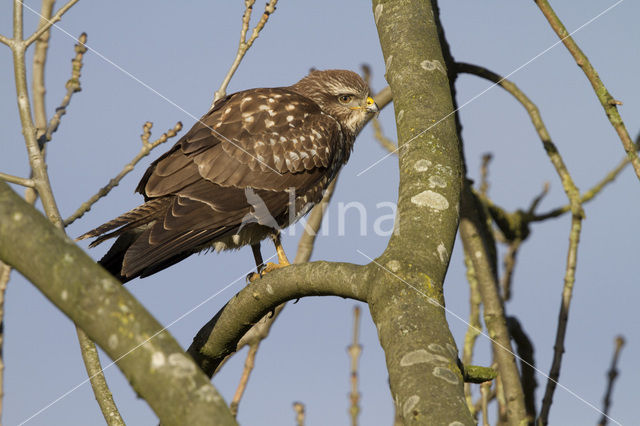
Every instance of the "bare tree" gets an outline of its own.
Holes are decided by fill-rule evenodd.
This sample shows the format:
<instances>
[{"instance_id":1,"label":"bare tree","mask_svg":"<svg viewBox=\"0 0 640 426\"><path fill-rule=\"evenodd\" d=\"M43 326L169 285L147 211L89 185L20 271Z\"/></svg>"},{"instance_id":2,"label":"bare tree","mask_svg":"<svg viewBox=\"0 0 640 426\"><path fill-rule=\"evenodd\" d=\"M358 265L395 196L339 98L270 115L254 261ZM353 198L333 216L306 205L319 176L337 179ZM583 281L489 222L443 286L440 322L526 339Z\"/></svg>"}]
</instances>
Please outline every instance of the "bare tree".
<instances>
[{"instance_id":1,"label":"bare tree","mask_svg":"<svg viewBox=\"0 0 640 426\"><path fill-rule=\"evenodd\" d=\"M436 0L373 1L372 10L386 67L384 71L389 86L374 95L380 108L394 102L398 144L384 135L380 123L374 120L376 136L391 155L398 156L400 179L394 232L382 254L374 258L361 251L368 264L310 261L316 235L336 184L337 178L311 213L293 265L270 273L238 292L196 335L186 352L128 291L66 236L63 228L80 218L113 189L152 150L180 133L181 122L151 142L152 122L144 122L141 151L119 173L65 220L61 217L47 171L45 151L80 85L87 34L79 37L65 96L51 118L46 117L44 73L50 29L79 0L71 0L54 12L54 1L43 0L39 29L25 38L22 0L13 1L13 35L0 38L13 54L18 108L30 167L29 178L0 172L0 292L0 316L4 310L4 294L12 268L20 272L77 325L82 354L93 389L107 425L124 424L102 374L95 343L113 359L139 395L153 408L163 425L236 424L236 417L261 345L287 302L311 296L338 296L367 303L384 351L397 424L475 425L480 412L489 425L489 404L496 404L498 424L547 424L561 368L585 206L630 163L640 179L638 151L617 111L618 102L611 95L547 1L535 2L587 77L624 148L626 157L591 190L579 191L534 102L510 80L482 66L455 61L447 43ZM471 74L499 85L524 107L565 192L566 204L543 214L536 211L548 187L524 209L510 212L489 197L489 155L484 159L482 180L476 188L468 175L454 83L460 74ZM505 308L520 247L531 234L531 225L566 214L571 216L569 240L553 358L540 408L536 410L534 346L519 320ZM471 298L471 315L463 350L459 352L445 316L444 284L458 229L464 247ZM277 0L269 1L253 30L250 24L255 0L246 0L237 53L212 102L224 97L234 73L276 9ZM244 372L229 406L209 381L231 356L245 346L249 346ZM350 418L353 425L359 423L358 360L361 349L358 338L359 309L355 312L353 341L349 349L351 364ZM472 366L476 339L482 332L492 341L492 366ZM624 339L618 338L601 425L607 422L618 357ZM35 44L31 97L28 91L26 49ZM502 275L498 266L499 243L507 245ZM297 424L304 424L305 406L296 402ZM21 198L7 183L23 186L27 192ZM38 196L42 202L45 218L33 205ZM480 398L474 399L472 384L479 384Z\"/></svg>"}]
</instances>

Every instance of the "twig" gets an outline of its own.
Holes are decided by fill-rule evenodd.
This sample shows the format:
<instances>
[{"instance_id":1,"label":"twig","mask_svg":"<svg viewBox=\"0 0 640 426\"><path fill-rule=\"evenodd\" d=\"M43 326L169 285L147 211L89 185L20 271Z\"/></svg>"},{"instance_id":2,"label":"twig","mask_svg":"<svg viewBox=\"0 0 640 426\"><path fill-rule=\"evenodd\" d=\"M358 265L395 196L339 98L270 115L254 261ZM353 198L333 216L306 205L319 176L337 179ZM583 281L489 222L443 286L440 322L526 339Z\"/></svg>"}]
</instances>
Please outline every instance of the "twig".
<instances>
[{"instance_id":1,"label":"twig","mask_svg":"<svg viewBox=\"0 0 640 426\"><path fill-rule=\"evenodd\" d=\"M29 178L24 178L0 172L0 180L6 181L6 182L20 185L26 187L33 188L35 185L33 179Z\"/></svg>"},{"instance_id":2,"label":"twig","mask_svg":"<svg viewBox=\"0 0 640 426\"><path fill-rule=\"evenodd\" d=\"M475 417L477 422L477 417L478 413L480 413L482 409L482 397L480 397L474 404L474 416ZM497 398L496 386L494 386L490 388L488 398L488 403L490 403ZM494 382L497 383L497 380Z\"/></svg>"},{"instance_id":3,"label":"twig","mask_svg":"<svg viewBox=\"0 0 640 426\"><path fill-rule=\"evenodd\" d=\"M46 31L36 42L33 60L32 75L32 93L35 124L37 131L36 136L39 140L46 131L47 121L45 98L46 91L45 80L45 67L49 45L50 31ZM39 27L45 25L52 16L55 0L43 0L41 6Z\"/></svg>"},{"instance_id":4,"label":"twig","mask_svg":"<svg viewBox=\"0 0 640 426\"><path fill-rule=\"evenodd\" d=\"M504 272L500 278L500 287L502 291L502 296L505 301L511 300L511 291L513 274L515 269L517 254L522 242L521 238L518 238L508 243L508 247L503 259Z\"/></svg>"},{"instance_id":5,"label":"twig","mask_svg":"<svg viewBox=\"0 0 640 426\"><path fill-rule=\"evenodd\" d=\"M470 365L473 360L473 353L475 344L482 329L482 325L480 321L480 311L481 297L478 288L478 284L472 262L466 252L464 259L467 270L467 278L470 288L470 310L467 330L465 334L462 358L463 365ZM464 387L465 397L471 414L475 417L477 412L473 403L471 391L471 383L465 382Z\"/></svg>"},{"instance_id":6,"label":"twig","mask_svg":"<svg viewBox=\"0 0 640 426\"><path fill-rule=\"evenodd\" d=\"M500 286L502 290L503 298L506 302L511 299L511 290L517 255L522 243L529 235L529 227L530 219L534 214L537 207L542 200L548 193L550 186L548 182L546 182L540 194L533 199L527 212L522 214L523 223L520 226L522 231L516 234L516 237L508 242L508 249L503 259L504 271L500 280ZM521 213L516 211L516 214Z\"/></svg>"},{"instance_id":7,"label":"twig","mask_svg":"<svg viewBox=\"0 0 640 426\"><path fill-rule=\"evenodd\" d=\"M564 344L568 320L569 309L571 300L573 287L575 280L575 273L577 262L577 254L582 222L582 217L573 214L572 216L566 267L556 338L554 348L554 355L546 387L538 420L543 425L547 425L549 413L560 372L562 358L565 351Z\"/></svg>"},{"instance_id":8,"label":"twig","mask_svg":"<svg viewBox=\"0 0 640 426\"><path fill-rule=\"evenodd\" d=\"M142 146L138 154L127 164L123 168L118 175L110 180L107 185L103 187L95 194L85 202L69 217L64 221L64 225L68 226L76 220L82 217L100 199L108 194L126 175L132 171L137 163L151 152L155 148L169 139L176 136L178 132L182 129L182 123L178 122L173 128L162 134L161 137L152 142L149 142L151 128L153 124L147 121L143 126L143 133L141 136L142 142Z\"/></svg>"},{"instance_id":9,"label":"twig","mask_svg":"<svg viewBox=\"0 0 640 426\"><path fill-rule=\"evenodd\" d=\"M374 136L378 141L388 152L392 154L396 154L397 150L397 144L390 139L385 136L378 118L378 114L374 114L370 119L374 132ZM362 75L363 79L369 88L371 93L371 75L372 77L371 67L367 64L362 64L361 68L362 70Z\"/></svg>"},{"instance_id":10,"label":"twig","mask_svg":"<svg viewBox=\"0 0 640 426\"><path fill-rule=\"evenodd\" d=\"M3 355L4 341L4 307L6 290L10 278L11 268L10 266L0 261L0 416L3 411L4 381L4 359Z\"/></svg>"},{"instance_id":11,"label":"twig","mask_svg":"<svg viewBox=\"0 0 640 426\"><path fill-rule=\"evenodd\" d=\"M41 36L48 31L50 27L60 20L63 15L76 3L80 0L71 0L58 10L54 16L43 25L40 25L38 29L29 37L24 41L25 48L31 44L35 41Z\"/></svg>"},{"instance_id":12,"label":"twig","mask_svg":"<svg viewBox=\"0 0 640 426\"><path fill-rule=\"evenodd\" d=\"M391 153L396 153L397 149L397 145L390 139L384 135L381 124L377 117L372 117L371 122L374 132L374 136L383 147L384 148Z\"/></svg>"},{"instance_id":13,"label":"twig","mask_svg":"<svg viewBox=\"0 0 640 426\"><path fill-rule=\"evenodd\" d=\"M250 345L246 360L245 361L244 368L239 384L233 397L232 401L230 405L230 409L233 416L236 417L238 412L239 404L246 389L250 375L255 365L255 359L259 346L260 342L257 342Z\"/></svg>"},{"instance_id":14,"label":"twig","mask_svg":"<svg viewBox=\"0 0 640 426\"><path fill-rule=\"evenodd\" d=\"M358 389L358 370L359 358L362 351L362 347L359 343L359 333L360 311L359 307L355 305L353 315L353 338L352 343L347 350L351 360L351 368L350 379L351 383L350 404L350 408L349 412L351 417L351 422L352 426L357 426L358 422L358 416L360 412L359 404L360 396Z\"/></svg>"},{"instance_id":15,"label":"twig","mask_svg":"<svg viewBox=\"0 0 640 426\"><path fill-rule=\"evenodd\" d=\"M483 196L487 196L489 187L488 177L489 169L489 165L492 159L492 153L486 153L482 156L481 171L481 176L480 180L479 193Z\"/></svg>"},{"instance_id":16,"label":"twig","mask_svg":"<svg viewBox=\"0 0 640 426\"><path fill-rule=\"evenodd\" d=\"M611 394L612 396L614 382L618 375L617 365L620 354L625 342L624 336L617 336L614 343L614 352L610 369L608 373L608 382L603 402L603 414L599 422L598 426L606 426L608 415L611 404Z\"/></svg>"},{"instance_id":17,"label":"twig","mask_svg":"<svg viewBox=\"0 0 640 426\"><path fill-rule=\"evenodd\" d=\"M528 215L532 215L536 212L535 211L543 199L548 193L550 189L550 184L549 182L545 182L542 190L540 194L533 199L528 210ZM583 202L581 197L581 203Z\"/></svg>"},{"instance_id":18,"label":"twig","mask_svg":"<svg viewBox=\"0 0 640 426\"><path fill-rule=\"evenodd\" d=\"M508 409L507 399L505 394L506 390L502 379L499 375L495 381L495 398L497 405L497 410L498 418L496 422L499 425L508 424L509 420L507 411ZM524 419L524 415L518 419L519 420Z\"/></svg>"},{"instance_id":19,"label":"twig","mask_svg":"<svg viewBox=\"0 0 640 426\"><path fill-rule=\"evenodd\" d=\"M67 90L59 107L57 107L54 116L51 118L44 134L39 141L41 146L52 139L52 134L57 130L61 120L61 117L66 114L66 109L70 102L72 95L77 92L81 91L80 77L83 64L83 55L86 53L87 49L85 45L87 38L87 33L82 33L79 38L79 42L75 46L75 56L72 62L72 70L71 77L67 82L65 86Z\"/></svg>"},{"instance_id":20,"label":"twig","mask_svg":"<svg viewBox=\"0 0 640 426\"><path fill-rule=\"evenodd\" d=\"M601 80L598 74L586 56L568 32L563 24L552 8L547 0L534 0L551 26L575 60L577 64L583 71L593 88L611 124L614 128L619 137L638 178L640 179L640 160L633 142L628 132L618 111L617 106L622 103L614 99Z\"/></svg>"},{"instance_id":21,"label":"twig","mask_svg":"<svg viewBox=\"0 0 640 426\"><path fill-rule=\"evenodd\" d=\"M298 247L294 263L301 263L308 262L312 255L317 234L321 226L324 215L332 198L339 177L339 173L327 188L321 202L315 206L310 213L305 225L303 234L298 243Z\"/></svg>"},{"instance_id":22,"label":"twig","mask_svg":"<svg viewBox=\"0 0 640 426\"><path fill-rule=\"evenodd\" d=\"M590 189L582 194L581 199L582 204L586 203L590 201L603 190L603 188L614 181L620 173L630 162L629 157L624 157L617 166L613 169L599 182ZM570 205L566 205L543 214L535 215L531 219L532 222L536 222L546 220L546 219L558 217L570 211L571 209Z\"/></svg>"},{"instance_id":23,"label":"twig","mask_svg":"<svg viewBox=\"0 0 640 426\"><path fill-rule=\"evenodd\" d=\"M303 403L299 402L294 402L293 405L294 410L296 414L296 422L297 426L304 426L305 422L305 407Z\"/></svg>"},{"instance_id":24,"label":"twig","mask_svg":"<svg viewBox=\"0 0 640 426\"><path fill-rule=\"evenodd\" d=\"M555 145L552 141L541 117L537 107L514 83L483 67L465 63L456 63L456 68L459 73L467 73L481 77L486 79L501 86L521 103L528 113L533 124L540 138L544 148L561 180L564 189L570 202L572 212L576 215L582 217L584 214L581 204L579 190L575 185Z\"/></svg>"},{"instance_id":25,"label":"twig","mask_svg":"<svg viewBox=\"0 0 640 426\"><path fill-rule=\"evenodd\" d=\"M211 107L214 107L216 101L226 96L226 89L231 79L249 48L258 37L260 32L263 28L268 20L270 15L275 12L276 6L278 0L271 0L266 4L265 9L261 18L254 28L251 35L247 41L246 37L250 22L253 5L256 0L245 0L245 11L242 18L242 26L239 44L235 59L232 64L219 89L215 92L213 101Z\"/></svg>"},{"instance_id":26,"label":"twig","mask_svg":"<svg viewBox=\"0 0 640 426\"><path fill-rule=\"evenodd\" d=\"M490 382L486 382L481 384L480 388L482 405L481 405L483 420L483 426L490 426L488 414L488 406L489 396L491 384Z\"/></svg>"},{"instance_id":27,"label":"twig","mask_svg":"<svg viewBox=\"0 0 640 426\"><path fill-rule=\"evenodd\" d=\"M521 379L525 398L525 404L530 423L534 420L536 415L535 402L535 390L537 386L537 382L535 378L535 371L534 348L529 338L522 328L520 322L514 317L507 317L507 323L510 334L516 345L516 349L520 360Z\"/></svg>"},{"instance_id":28,"label":"twig","mask_svg":"<svg viewBox=\"0 0 640 426\"><path fill-rule=\"evenodd\" d=\"M103 374L96 346L95 344L80 327L76 326L76 330L81 349L81 353L90 382L97 402L105 419L106 423L110 426L124 426L125 424L116 406Z\"/></svg>"},{"instance_id":29,"label":"twig","mask_svg":"<svg viewBox=\"0 0 640 426\"><path fill-rule=\"evenodd\" d=\"M13 43L13 40L4 36L0 34L0 42L10 47L12 47Z\"/></svg>"}]
</instances>

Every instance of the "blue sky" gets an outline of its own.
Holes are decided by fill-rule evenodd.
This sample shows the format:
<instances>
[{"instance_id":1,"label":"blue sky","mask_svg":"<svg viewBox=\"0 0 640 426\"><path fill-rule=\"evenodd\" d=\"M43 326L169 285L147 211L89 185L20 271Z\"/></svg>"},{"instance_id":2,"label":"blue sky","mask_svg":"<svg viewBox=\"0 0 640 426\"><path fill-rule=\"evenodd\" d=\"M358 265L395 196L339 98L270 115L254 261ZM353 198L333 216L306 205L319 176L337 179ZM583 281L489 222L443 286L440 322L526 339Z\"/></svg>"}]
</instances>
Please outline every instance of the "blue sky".
<instances>
[{"instance_id":1,"label":"blue sky","mask_svg":"<svg viewBox=\"0 0 640 426\"><path fill-rule=\"evenodd\" d=\"M86 53L81 92L76 94L48 150L49 172L62 215L67 217L139 151L142 123L152 121L155 138L181 120L188 129L207 109L235 54L244 2L79 2L58 25L73 36L88 32L88 45L108 59ZM640 183L629 167L615 183L587 206L560 383L591 404L600 407L615 336L622 333L627 338L610 415L624 425L636 420L639 343L637 252ZM287 307L262 346L238 418L243 425L294 424L293 401L306 403L308 425L348 424L349 361L345 348L350 342L352 301L333 298L308 298ZM370 4L364 1L282 1L229 85L229 92L248 88L293 84L312 67L358 69L363 62L372 65L374 91L385 87L384 68ZM15 272L7 293L5 325L5 369L4 425L19 424L86 379L73 325L30 284ZM510 77L535 101L579 188L586 191L623 157L623 149L586 79L563 46L559 44ZM565 195L523 108L500 88L493 88L460 110L469 175L476 179L481 155L493 152L490 196L507 209L525 208L548 180L552 189L539 208L543 212L565 203ZM533 2L440 2L446 34L456 60L479 64L507 75L558 41ZM319 238L313 259L367 263L358 250L374 258L384 250L387 239L372 232L379 203L395 201L397 193L397 160L392 156L359 177L358 173L385 155L368 128L361 133L352 156L342 175L329 213L330 233ZM254 262L247 247L237 252L195 256L155 276L127 284L127 288L164 324L169 324L226 286L233 285L169 328L185 348L199 328L241 287ZM520 252L508 314L517 315L535 344L537 367L549 371L568 242L569 217L538 224ZM574 35L615 98L625 102L619 109L632 137L638 133L640 112L638 3L625 0ZM361 378L361 424L390 424L394 418L384 359L367 307L363 305ZM10 51L0 45L0 114L3 126L0 171L27 176L27 159L18 124ZM67 230L73 237L141 203L133 190L148 163L169 147L168 143L146 159L105 199ZM102 419L87 382L29 421L28 425L99 425ZM75 41L54 28L47 67L47 106L51 115L63 95ZM156 425L156 418L143 400L138 399L115 365L105 372L126 423L138 425ZM568 392L558 388L550 417L552 424L595 424L600 414ZM468 317L468 292L458 240L445 285L446 308L463 318ZM616 2L588 0L580 3L553 2L569 31L579 27ZM359 201L368 208L367 235L361 236L356 214L347 217L345 236L337 235L338 204ZM227 399L233 394L244 362L244 352L235 357L213 381ZM462 76L457 84L460 105L490 87L490 83L471 76ZM0 33L11 35L11 7L5 3L0 14ZM387 135L395 139L392 105L379 115ZM449 324L460 347L467 325L450 315ZM476 363L488 363L489 343L479 338ZM283 240L288 253L293 257L300 229ZM26 29L33 30L38 18L25 9ZM538 408L546 379L538 375ZM118 66L148 85L152 91L122 72ZM265 258L274 254L270 244L263 244ZM88 251L97 259L107 246ZM260 1L254 10L256 20L262 10ZM38 2L28 1L29 6L38 10Z\"/></svg>"}]
</instances>

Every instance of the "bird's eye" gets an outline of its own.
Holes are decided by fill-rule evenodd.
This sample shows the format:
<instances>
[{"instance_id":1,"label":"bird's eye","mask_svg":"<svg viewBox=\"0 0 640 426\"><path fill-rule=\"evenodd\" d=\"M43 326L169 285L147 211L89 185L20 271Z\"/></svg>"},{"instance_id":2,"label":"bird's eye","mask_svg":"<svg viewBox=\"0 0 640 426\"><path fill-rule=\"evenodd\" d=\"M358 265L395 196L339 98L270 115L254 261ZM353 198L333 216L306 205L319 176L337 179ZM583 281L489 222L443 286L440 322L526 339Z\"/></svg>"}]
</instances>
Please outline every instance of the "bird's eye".
<instances>
[{"instance_id":1,"label":"bird's eye","mask_svg":"<svg viewBox=\"0 0 640 426\"><path fill-rule=\"evenodd\" d=\"M347 104L351 102L353 98L353 95L343 94L344 95L339 95L338 98L339 102L343 104Z\"/></svg>"}]
</instances>

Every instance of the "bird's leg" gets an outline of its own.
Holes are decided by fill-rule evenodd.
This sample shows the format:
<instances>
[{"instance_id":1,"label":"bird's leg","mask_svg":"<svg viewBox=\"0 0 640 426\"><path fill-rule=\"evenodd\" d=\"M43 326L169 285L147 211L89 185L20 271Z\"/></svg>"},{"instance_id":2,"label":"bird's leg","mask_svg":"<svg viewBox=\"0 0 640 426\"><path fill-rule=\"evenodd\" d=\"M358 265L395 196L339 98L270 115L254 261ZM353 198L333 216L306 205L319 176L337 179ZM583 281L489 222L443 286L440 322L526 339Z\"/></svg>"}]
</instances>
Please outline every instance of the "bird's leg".
<instances>
[{"instance_id":1,"label":"bird's leg","mask_svg":"<svg viewBox=\"0 0 640 426\"><path fill-rule=\"evenodd\" d=\"M250 282L258 278L271 271L290 265L290 262L289 262L281 242L281 241L279 232L271 236L275 246L278 259L278 264L273 263L269 262L260 270L258 274L253 274L248 278ZM262 261L261 254L260 256L260 261ZM255 248L254 250L254 256L255 254ZM254 247L252 244L252 248Z\"/></svg>"},{"instance_id":2,"label":"bird's leg","mask_svg":"<svg viewBox=\"0 0 640 426\"><path fill-rule=\"evenodd\" d=\"M252 250L254 258L256 265L257 273L249 273L246 277L246 282L248 283L260 277L262 272L265 268L263 258L261 253L261 249L260 242L251 245Z\"/></svg>"},{"instance_id":3,"label":"bird's leg","mask_svg":"<svg viewBox=\"0 0 640 426\"><path fill-rule=\"evenodd\" d=\"M265 267L261 252L261 249L260 242L256 243L258 244L252 244L251 246L253 253L258 273Z\"/></svg>"},{"instance_id":4,"label":"bird's leg","mask_svg":"<svg viewBox=\"0 0 640 426\"><path fill-rule=\"evenodd\" d=\"M272 235L272 239L274 243L276 250L278 258L278 262L280 266L286 266L290 265L290 263L287 257L281 242L280 236L279 232L274 235Z\"/></svg>"}]
</instances>

